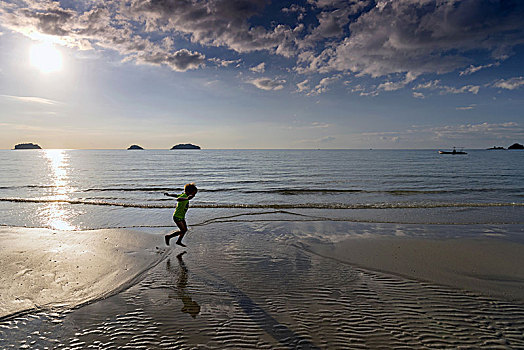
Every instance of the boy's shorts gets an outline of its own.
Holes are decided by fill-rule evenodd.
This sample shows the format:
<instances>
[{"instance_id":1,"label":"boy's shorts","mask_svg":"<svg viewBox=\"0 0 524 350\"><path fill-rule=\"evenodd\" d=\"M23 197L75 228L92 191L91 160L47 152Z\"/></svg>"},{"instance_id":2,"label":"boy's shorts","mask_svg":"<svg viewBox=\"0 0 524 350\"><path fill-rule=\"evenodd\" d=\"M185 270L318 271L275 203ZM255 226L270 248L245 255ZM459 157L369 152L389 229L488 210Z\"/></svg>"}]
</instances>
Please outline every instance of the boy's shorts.
<instances>
[{"instance_id":1,"label":"boy's shorts","mask_svg":"<svg viewBox=\"0 0 524 350\"><path fill-rule=\"evenodd\" d=\"M185 221L185 218L181 218L173 216L173 220L176 224L176 222L181 222Z\"/></svg>"}]
</instances>

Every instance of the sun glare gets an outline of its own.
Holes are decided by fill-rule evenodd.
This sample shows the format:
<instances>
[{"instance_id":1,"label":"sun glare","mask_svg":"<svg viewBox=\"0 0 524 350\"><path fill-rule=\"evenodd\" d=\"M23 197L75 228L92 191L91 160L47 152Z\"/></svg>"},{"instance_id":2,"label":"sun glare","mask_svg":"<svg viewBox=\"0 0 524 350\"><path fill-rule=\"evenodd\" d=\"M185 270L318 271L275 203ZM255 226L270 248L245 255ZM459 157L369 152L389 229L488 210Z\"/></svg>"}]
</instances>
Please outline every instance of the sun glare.
<instances>
[{"instance_id":1,"label":"sun glare","mask_svg":"<svg viewBox=\"0 0 524 350\"><path fill-rule=\"evenodd\" d=\"M30 61L31 65L39 70L44 73L48 73L55 72L61 70L62 66L62 56L59 50L55 48L53 44L49 43L40 43L32 46L30 50Z\"/></svg>"},{"instance_id":2,"label":"sun glare","mask_svg":"<svg viewBox=\"0 0 524 350\"><path fill-rule=\"evenodd\" d=\"M43 154L48 163L51 188L51 192L48 198L52 200L66 200L70 197L67 195L75 190L70 186L69 181L68 169L70 168L68 155L65 151L60 149L54 150L50 150L44 150ZM42 211L42 215L45 217L48 224L51 228L59 230L74 230L77 228L68 221L72 215L72 211L68 209L66 205L56 202L50 202L48 206Z\"/></svg>"}]
</instances>

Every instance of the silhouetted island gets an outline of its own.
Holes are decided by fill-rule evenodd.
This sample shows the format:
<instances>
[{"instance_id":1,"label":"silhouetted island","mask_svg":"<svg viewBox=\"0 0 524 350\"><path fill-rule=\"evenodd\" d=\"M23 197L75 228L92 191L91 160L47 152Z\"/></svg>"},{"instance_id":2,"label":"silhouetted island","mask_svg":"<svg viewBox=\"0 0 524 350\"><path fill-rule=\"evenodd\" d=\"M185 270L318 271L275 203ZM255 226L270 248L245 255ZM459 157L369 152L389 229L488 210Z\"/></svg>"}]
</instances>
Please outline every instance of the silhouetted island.
<instances>
[{"instance_id":1,"label":"silhouetted island","mask_svg":"<svg viewBox=\"0 0 524 350\"><path fill-rule=\"evenodd\" d=\"M514 144L508 147L508 150L522 150L524 149L524 145L522 145L518 143L514 143Z\"/></svg>"},{"instance_id":2,"label":"silhouetted island","mask_svg":"<svg viewBox=\"0 0 524 350\"><path fill-rule=\"evenodd\" d=\"M505 150L507 149L501 146L493 146L493 147L486 149L489 150Z\"/></svg>"},{"instance_id":3,"label":"silhouetted island","mask_svg":"<svg viewBox=\"0 0 524 350\"><path fill-rule=\"evenodd\" d=\"M136 145L132 145L126 150L144 150L144 148L140 147L142 146Z\"/></svg>"},{"instance_id":4,"label":"silhouetted island","mask_svg":"<svg viewBox=\"0 0 524 350\"><path fill-rule=\"evenodd\" d=\"M191 149L189 150L197 149L201 149L201 147L196 145L190 144L177 144L171 148L171 150L180 149Z\"/></svg>"},{"instance_id":5,"label":"silhouetted island","mask_svg":"<svg viewBox=\"0 0 524 350\"><path fill-rule=\"evenodd\" d=\"M27 149L42 149L38 144L28 143L23 143L15 145L14 150Z\"/></svg>"}]
</instances>

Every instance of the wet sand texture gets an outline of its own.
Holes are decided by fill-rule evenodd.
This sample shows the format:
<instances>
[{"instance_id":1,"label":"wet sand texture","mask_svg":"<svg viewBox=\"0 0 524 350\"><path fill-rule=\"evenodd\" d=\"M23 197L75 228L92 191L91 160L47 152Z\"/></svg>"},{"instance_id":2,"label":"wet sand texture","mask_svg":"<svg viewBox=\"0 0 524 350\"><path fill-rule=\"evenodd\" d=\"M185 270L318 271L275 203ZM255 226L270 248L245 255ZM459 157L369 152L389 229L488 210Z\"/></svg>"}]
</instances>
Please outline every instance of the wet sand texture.
<instances>
[{"instance_id":1,"label":"wet sand texture","mask_svg":"<svg viewBox=\"0 0 524 350\"><path fill-rule=\"evenodd\" d=\"M372 236L363 238L354 237L334 244L312 244L307 249L317 254L371 270L388 272L419 280L428 281L461 289L479 292L483 295L524 302L524 245L494 238L464 239L445 239L441 240L400 237L386 237Z\"/></svg>"},{"instance_id":2,"label":"wet sand texture","mask_svg":"<svg viewBox=\"0 0 524 350\"><path fill-rule=\"evenodd\" d=\"M14 314L42 308L71 307L108 296L132 284L135 279L165 256L165 250L154 248L160 244L159 236L122 230L102 230L67 232L44 229L13 228L0 228L0 262L0 319Z\"/></svg>"},{"instance_id":3,"label":"wet sand texture","mask_svg":"<svg viewBox=\"0 0 524 350\"><path fill-rule=\"evenodd\" d=\"M253 227L249 224L214 224L194 230L186 237L187 253L177 247L171 250L168 258L149 270L141 281L120 293L70 312L55 313L41 312L3 322L0 330L0 348L13 348L36 344L53 348L208 349L360 349L392 348L405 349L450 348L524 348L524 304L483 296L478 293L369 270L313 253L289 241L276 240L268 226Z\"/></svg>"}]
</instances>

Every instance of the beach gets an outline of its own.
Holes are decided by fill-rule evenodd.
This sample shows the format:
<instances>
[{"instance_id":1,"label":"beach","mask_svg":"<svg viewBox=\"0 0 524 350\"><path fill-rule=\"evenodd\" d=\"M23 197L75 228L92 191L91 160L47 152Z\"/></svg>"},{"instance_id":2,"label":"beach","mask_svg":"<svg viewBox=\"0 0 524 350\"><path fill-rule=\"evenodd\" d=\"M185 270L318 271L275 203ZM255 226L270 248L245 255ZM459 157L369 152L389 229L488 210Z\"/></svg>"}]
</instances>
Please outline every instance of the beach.
<instances>
[{"instance_id":1,"label":"beach","mask_svg":"<svg viewBox=\"0 0 524 350\"><path fill-rule=\"evenodd\" d=\"M251 349L502 348L524 348L524 231L522 195L524 190L518 164L523 159L476 152L463 159L441 159L427 151L375 152L376 158L370 163L367 151L205 151L197 154L148 151L139 154L122 151L88 151L47 150L24 153L0 152L6 175L0 182L0 348L4 349ZM188 247L166 246L163 236L176 230L172 218L175 202L163 193L180 193L182 185L194 180L200 188L187 213L189 230L183 241ZM191 159L187 171L178 173L179 165ZM462 174L453 184L449 183L450 172ZM336 156L340 161L334 165L328 160ZM495 187L493 178L502 179Z\"/></svg>"},{"instance_id":2,"label":"beach","mask_svg":"<svg viewBox=\"0 0 524 350\"><path fill-rule=\"evenodd\" d=\"M253 219L249 222L216 223L192 229L186 240L187 248L164 246L162 235L126 230L90 231L74 235L91 237L80 244L71 241L71 233L38 229L3 229L1 234L14 242L2 251L2 261L16 260L29 235L36 246L44 239L50 248L49 236L62 243L62 253L48 256L56 261L52 269L36 260L26 262L26 277L1 275L6 279L12 278L24 284L27 299L34 303L30 309L2 318L2 348L230 348L426 348L518 348L524 346L523 254L523 245L492 236L479 239L420 240L397 235L388 237L354 237L352 225L333 225L323 222L259 222ZM65 280L71 281L71 264L100 262L101 257L113 262L95 274L83 271L92 290L88 296L68 293L69 299L56 292L65 289ZM48 291L31 291L27 286L42 282L39 269L53 273ZM282 233L296 230L318 232L317 238L310 235L298 240L291 240ZM133 267L108 285L103 281L109 272L119 275L125 266ZM482 262L469 258L460 260L459 255L469 257L483 254ZM338 239L326 239L325 230L339 230L328 236ZM91 250L92 254L87 260L80 253ZM39 300L49 292L54 300ZM34 256L37 252L28 248L25 253ZM107 237L118 237L107 243ZM499 259L502 251L506 259Z\"/></svg>"}]
</instances>

